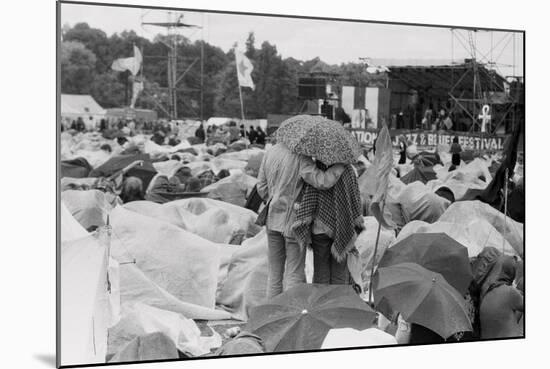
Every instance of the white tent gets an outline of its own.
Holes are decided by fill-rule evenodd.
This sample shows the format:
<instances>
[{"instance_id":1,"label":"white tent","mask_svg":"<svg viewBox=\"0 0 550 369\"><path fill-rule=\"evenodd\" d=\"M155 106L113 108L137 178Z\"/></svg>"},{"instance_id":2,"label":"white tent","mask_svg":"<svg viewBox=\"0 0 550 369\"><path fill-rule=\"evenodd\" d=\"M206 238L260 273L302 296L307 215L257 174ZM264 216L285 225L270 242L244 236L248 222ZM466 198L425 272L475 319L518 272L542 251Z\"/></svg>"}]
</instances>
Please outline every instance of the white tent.
<instances>
[{"instance_id":1,"label":"white tent","mask_svg":"<svg viewBox=\"0 0 550 369\"><path fill-rule=\"evenodd\" d=\"M109 306L109 298L107 290L107 274L108 262L107 249L92 236L88 236L76 240L63 242L61 246L61 303L60 307L61 315L60 327L61 339L61 365L68 365L104 363L107 350L107 329L111 322Z\"/></svg>"},{"instance_id":2,"label":"white tent","mask_svg":"<svg viewBox=\"0 0 550 369\"><path fill-rule=\"evenodd\" d=\"M79 118L80 116L86 125L87 129L92 129L98 124L101 119L105 117L106 111L95 100L91 95L61 94L61 116L65 121L70 122Z\"/></svg>"}]
</instances>

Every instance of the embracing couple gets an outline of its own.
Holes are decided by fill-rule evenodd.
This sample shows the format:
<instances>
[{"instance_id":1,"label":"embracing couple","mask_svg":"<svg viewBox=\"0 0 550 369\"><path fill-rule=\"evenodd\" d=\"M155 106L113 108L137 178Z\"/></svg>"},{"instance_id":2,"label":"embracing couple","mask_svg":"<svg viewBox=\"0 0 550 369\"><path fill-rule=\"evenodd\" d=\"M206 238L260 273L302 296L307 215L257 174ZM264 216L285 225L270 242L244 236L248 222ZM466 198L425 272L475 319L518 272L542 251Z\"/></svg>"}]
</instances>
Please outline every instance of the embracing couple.
<instances>
[{"instance_id":1,"label":"embracing couple","mask_svg":"<svg viewBox=\"0 0 550 369\"><path fill-rule=\"evenodd\" d=\"M265 153L259 172L257 190L266 204L258 218L259 224L266 225L268 241L268 277L267 298L270 299L283 292L283 280L285 290L306 282L305 271L305 258L307 246L313 249L314 262L313 283L330 284L347 284L351 282L346 260L349 253L355 251L355 241L363 226L360 197L356 172L351 164L337 164L327 167L320 161L304 155L294 153L283 143L278 143Z\"/></svg>"}]
</instances>

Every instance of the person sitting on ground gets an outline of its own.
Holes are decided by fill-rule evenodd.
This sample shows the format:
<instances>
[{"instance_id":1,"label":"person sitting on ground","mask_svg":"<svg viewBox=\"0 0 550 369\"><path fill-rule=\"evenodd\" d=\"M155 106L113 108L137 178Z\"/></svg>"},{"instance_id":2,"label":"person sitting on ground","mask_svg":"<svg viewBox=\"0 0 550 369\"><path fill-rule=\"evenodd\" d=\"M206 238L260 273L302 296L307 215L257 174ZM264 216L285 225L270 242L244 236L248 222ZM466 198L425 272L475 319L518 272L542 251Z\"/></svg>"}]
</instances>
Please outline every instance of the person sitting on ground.
<instances>
[{"instance_id":1,"label":"person sitting on ground","mask_svg":"<svg viewBox=\"0 0 550 369\"><path fill-rule=\"evenodd\" d=\"M181 142L175 135L171 135L168 141L168 145L172 146L176 146L177 145Z\"/></svg>"},{"instance_id":2,"label":"person sitting on ground","mask_svg":"<svg viewBox=\"0 0 550 369\"><path fill-rule=\"evenodd\" d=\"M215 183L218 179L214 173L214 172L210 170L207 170L199 175L198 176L199 181L200 179L201 185L201 189L211 184Z\"/></svg>"},{"instance_id":3,"label":"person sitting on ground","mask_svg":"<svg viewBox=\"0 0 550 369\"><path fill-rule=\"evenodd\" d=\"M122 187L122 191L120 197L124 204L133 201L137 201L144 200L143 184L140 178L134 177L127 177L124 181Z\"/></svg>"},{"instance_id":4,"label":"person sitting on ground","mask_svg":"<svg viewBox=\"0 0 550 369\"><path fill-rule=\"evenodd\" d=\"M187 182L185 188L185 192L200 192L203 187L202 188L201 180L195 177L191 177Z\"/></svg>"},{"instance_id":5,"label":"person sitting on ground","mask_svg":"<svg viewBox=\"0 0 550 369\"><path fill-rule=\"evenodd\" d=\"M246 138L247 135L244 124L241 124L240 127L240 135L242 138Z\"/></svg>"},{"instance_id":6,"label":"person sitting on ground","mask_svg":"<svg viewBox=\"0 0 550 369\"><path fill-rule=\"evenodd\" d=\"M183 185L185 185L190 178L193 177L191 169L188 167L182 167L178 169L174 175L174 176L178 178Z\"/></svg>"},{"instance_id":7,"label":"person sitting on ground","mask_svg":"<svg viewBox=\"0 0 550 369\"><path fill-rule=\"evenodd\" d=\"M104 144L99 148L102 150L108 153L111 153L112 151L112 149L110 145L108 144Z\"/></svg>"},{"instance_id":8,"label":"person sitting on ground","mask_svg":"<svg viewBox=\"0 0 550 369\"><path fill-rule=\"evenodd\" d=\"M217 176L218 180L219 180L226 177L230 176L230 174L229 170L225 169L224 169L220 170L220 171Z\"/></svg>"},{"instance_id":9,"label":"person sitting on ground","mask_svg":"<svg viewBox=\"0 0 550 369\"><path fill-rule=\"evenodd\" d=\"M481 298L480 310L481 338L486 339L504 338L519 337L523 335L523 327L520 323L524 312L524 302L522 294L512 284L516 275L516 260L510 256L503 262L498 280L490 285L485 293Z\"/></svg>"},{"instance_id":10,"label":"person sitting on ground","mask_svg":"<svg viewBox=\"0 0 550 369\"><path fill-rule=\"evenodd\" d=\"M162 145L164 144L165 136L164 132L160 130L159 130L155 132L151 138L151 141L155 142L158 145Z\"/></svg>"},{"instance_id":11,"label":"person sitting on ground","mask_svg":"<svg viewBox=\"0 0 550 369\"><path fill-rule=\"evenodd\" d=\"M116 138L117 143L121 146L125 146L123 145L128 142L128 139L127 138L123 136L120 136Z\"/></svg>"}]
</instances>

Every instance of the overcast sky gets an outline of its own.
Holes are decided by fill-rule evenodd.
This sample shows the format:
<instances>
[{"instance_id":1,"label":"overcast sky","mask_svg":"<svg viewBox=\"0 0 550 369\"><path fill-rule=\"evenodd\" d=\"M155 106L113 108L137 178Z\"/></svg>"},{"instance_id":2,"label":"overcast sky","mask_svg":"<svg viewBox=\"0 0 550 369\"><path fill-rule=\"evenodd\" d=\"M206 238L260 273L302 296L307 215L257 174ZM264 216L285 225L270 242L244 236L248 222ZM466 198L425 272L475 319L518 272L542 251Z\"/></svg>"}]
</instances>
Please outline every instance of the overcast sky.
<instances>
[{"instance_id":1,"label":"overcast sky","mask_svg":"<svg viewBox=\"0 0 550 369\"><path fill-rule=\"evenodd\" d=\"M183 22L201 26L203 29L185 29L181 34L193 40L204 38L206 42L228 51L236 41L242 50L248 33L253 30L258 48L264 40L276 45L281 56L305 60L317 57L330 64L338 64L344 62L358 62L360 57L367 57L381 59L409 59L453 60L457 62L470 56L467 46L468 31L455 31L455 38L450 29L443 28L316 20L227 14L217 14L197 12L185 12ZM61 24L73 25L79 22L86 22L92 27L101 29L109 35L126 30L133 30L140 36L151 39L162 30L151 26L142 26L141 22L167 21L167 11L134 8L73 4L61 4ZM523 37L521 33L515 34L515 54L514 50L514 37L512 33L492 31L481 31L473 33L478 52L482 55L487 55L485 59L478 54L478 60L491 60L496 62L500 73L505 76L514 74L513 65L515 60L515 75L523 75Z\"/></svg>"}]
</instances>

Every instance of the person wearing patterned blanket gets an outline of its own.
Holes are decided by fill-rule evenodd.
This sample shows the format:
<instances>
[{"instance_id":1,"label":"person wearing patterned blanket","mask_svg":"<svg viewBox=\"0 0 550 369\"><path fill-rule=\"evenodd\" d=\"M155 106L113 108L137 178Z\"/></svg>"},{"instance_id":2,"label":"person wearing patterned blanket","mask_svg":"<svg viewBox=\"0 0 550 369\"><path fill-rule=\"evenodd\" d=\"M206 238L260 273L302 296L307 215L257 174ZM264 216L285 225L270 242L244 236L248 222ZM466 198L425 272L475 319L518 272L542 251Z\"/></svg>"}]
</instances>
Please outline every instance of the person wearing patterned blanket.
<instances>
[{"instance_id":1,"label":"person wearing patterned blanket","mask_svg":"<svg viewBox=\"0 0 550 369\"><path fill-rule=\"evenodd\" d=\"M296 212L296 221L291 228L302 247L312 246L313 252L313 262L314 266L313 283L332 284L347 284L350 280L346 261L347 253L355 247L355 240L364 227L364 222L361 210L361 201L357 179L352 166L347 164L337 183L330 189L322 191L317 189L312 186L305 184L302 190L302 197ZM318 168L327 169L324 165L318 162Z\"/></svg>"}]
</instances>

